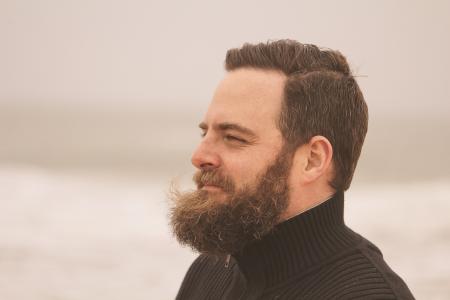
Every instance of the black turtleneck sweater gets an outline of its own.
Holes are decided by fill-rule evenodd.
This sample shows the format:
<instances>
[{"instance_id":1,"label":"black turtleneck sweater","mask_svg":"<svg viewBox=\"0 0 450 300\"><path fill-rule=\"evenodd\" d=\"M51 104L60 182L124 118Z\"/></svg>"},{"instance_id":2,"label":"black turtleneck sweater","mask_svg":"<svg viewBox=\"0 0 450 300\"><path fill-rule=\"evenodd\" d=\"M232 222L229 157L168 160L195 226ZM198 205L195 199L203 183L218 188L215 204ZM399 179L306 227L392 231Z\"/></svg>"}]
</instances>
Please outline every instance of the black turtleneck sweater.
<instances>
[{"instance_id":1,"label":"black turtleneck sweater","mask_svg":"<svg viewBox=\"0 0 450 300\"><path fill-rule=\"evenodd\" d=\"M241 253L232 256L228 264L223 258L202 254L193 262L185 277L177 296L178 300L228 299L232 300L271 299L312 299L316 300L337 299L414 299L404 281L392 271L383 259L382 254L376 246L346 226L343 219L344 203L343 193L337 193L335 196L318 206L284 222L276 226L273 232L246 247Z\"/></svg>"}]
</instances>

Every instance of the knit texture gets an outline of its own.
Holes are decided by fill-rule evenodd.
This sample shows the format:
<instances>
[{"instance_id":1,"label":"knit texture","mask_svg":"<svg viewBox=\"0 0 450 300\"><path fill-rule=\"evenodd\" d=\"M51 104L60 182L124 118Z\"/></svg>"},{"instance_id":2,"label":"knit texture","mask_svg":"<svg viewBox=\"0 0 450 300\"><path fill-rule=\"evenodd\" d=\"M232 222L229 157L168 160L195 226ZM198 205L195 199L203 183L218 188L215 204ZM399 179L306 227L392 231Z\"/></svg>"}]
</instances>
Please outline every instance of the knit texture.
<instances>
[{"instance_id":1,"label":"knit texture","mask_svg":"<svg viewBox=\"0 0 450 300\"><path fill-rule=\"evenodd\" d=\"M242 252L232 255L228 264L225 258L205 254L201 254L192 264L185 277L177 296L177 300L227 299L231 300L272 299L312 299L316 300L339 299L415 299L401 278L391 270L384 260L381 251L373 244L347 227L344 222L344 193L337 193L331 199L312 209L277 225L273 232L246 247Z\"/></svg>"}]
</instances>

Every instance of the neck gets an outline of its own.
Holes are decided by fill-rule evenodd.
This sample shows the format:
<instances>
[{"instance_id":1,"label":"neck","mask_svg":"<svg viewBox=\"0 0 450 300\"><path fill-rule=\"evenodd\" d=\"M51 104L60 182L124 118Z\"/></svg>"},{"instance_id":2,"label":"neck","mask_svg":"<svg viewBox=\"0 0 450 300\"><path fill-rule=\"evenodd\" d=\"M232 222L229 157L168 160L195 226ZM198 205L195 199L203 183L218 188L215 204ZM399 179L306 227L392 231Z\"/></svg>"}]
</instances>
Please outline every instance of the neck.
<instances>
[{"instance_id":1,"label":"neck","mask_svg":"<svg viewBox=\"0 0 450 300\"><path fill-rule=\"evenodd\" d=\"M302 193L296 193L292 190L291 194L288 196L291 200L288 207L280 219L284 221L299 215L315 207L332 198L337 192L331 189L321 189L317 192L308 192L308 189L302 189Z\"/></svg>"},{"instance_id":2,"label":"neck","mask_svg":"<svg viewBox=\"0 0 450 300\"><path fill-rule=\"evenodd\" d=\"M272 232L261 239L249 245L241 252L234 256L240 268L248 280L259 286L262 284L266 286L275 284L280 281L286 279L307 269L355 243L355 235L345 226L343 218L344 198L342 192L338 192L331 198L314 207L284 221L276 226Z\"/></svg>"},{"instance_id":3,"label":"neck","mask_svg":"<svg viewBox=\"0 0 450 300\"><path fill-rule=\"evenodd\" d=\"M328 197L323 199L323 200L311 202L311 204L302 209L298 212L291 215L286 215L286 217L282 219L285 221L286 221L292 218L294 218L303 213L320 205L326 201L330 200L334 195L329 196Z\"/></svg>"}]
</instances>

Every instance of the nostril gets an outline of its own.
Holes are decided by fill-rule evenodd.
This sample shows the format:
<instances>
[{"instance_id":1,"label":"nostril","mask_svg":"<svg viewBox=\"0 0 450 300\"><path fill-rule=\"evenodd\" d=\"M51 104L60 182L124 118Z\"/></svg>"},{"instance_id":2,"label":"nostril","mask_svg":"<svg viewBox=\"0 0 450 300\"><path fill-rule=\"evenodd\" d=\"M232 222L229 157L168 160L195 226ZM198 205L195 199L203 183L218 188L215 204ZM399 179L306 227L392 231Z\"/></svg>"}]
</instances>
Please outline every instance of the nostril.
<instances>
[{"instance_id":1,"label":"nostril","mask_svg":"<svg viewBox=\"0 0 450 300\"><path fill-rule=\"evenodd\" d=\"M212 163L202 163L200 166L201 170L204 171L210 171L216 168Z\"/></svg>"}]
</instances>

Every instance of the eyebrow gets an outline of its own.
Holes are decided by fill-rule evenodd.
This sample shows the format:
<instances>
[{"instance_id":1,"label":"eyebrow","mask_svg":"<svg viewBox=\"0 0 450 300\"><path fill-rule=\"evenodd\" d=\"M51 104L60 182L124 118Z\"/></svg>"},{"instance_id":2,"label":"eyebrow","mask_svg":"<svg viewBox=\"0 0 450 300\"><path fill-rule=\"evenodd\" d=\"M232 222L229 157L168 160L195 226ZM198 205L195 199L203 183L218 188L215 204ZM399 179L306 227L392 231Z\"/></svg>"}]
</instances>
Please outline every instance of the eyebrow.
<instances>
[{"instance_id":1,"label":"eyebrow","mask_svg":"<svg viewBox=\"0 0 450 300\"><path fill-rule=\"evenodd\" d=\"M236 123L223 122L215 125L212 127L214 128L221 131L232 130L238 131L251 137L257 137L256 133L250 129ZM208 129L208 125L204 122L199 123L199 128L206 130Z\"/></svg>"}]
</instances>

